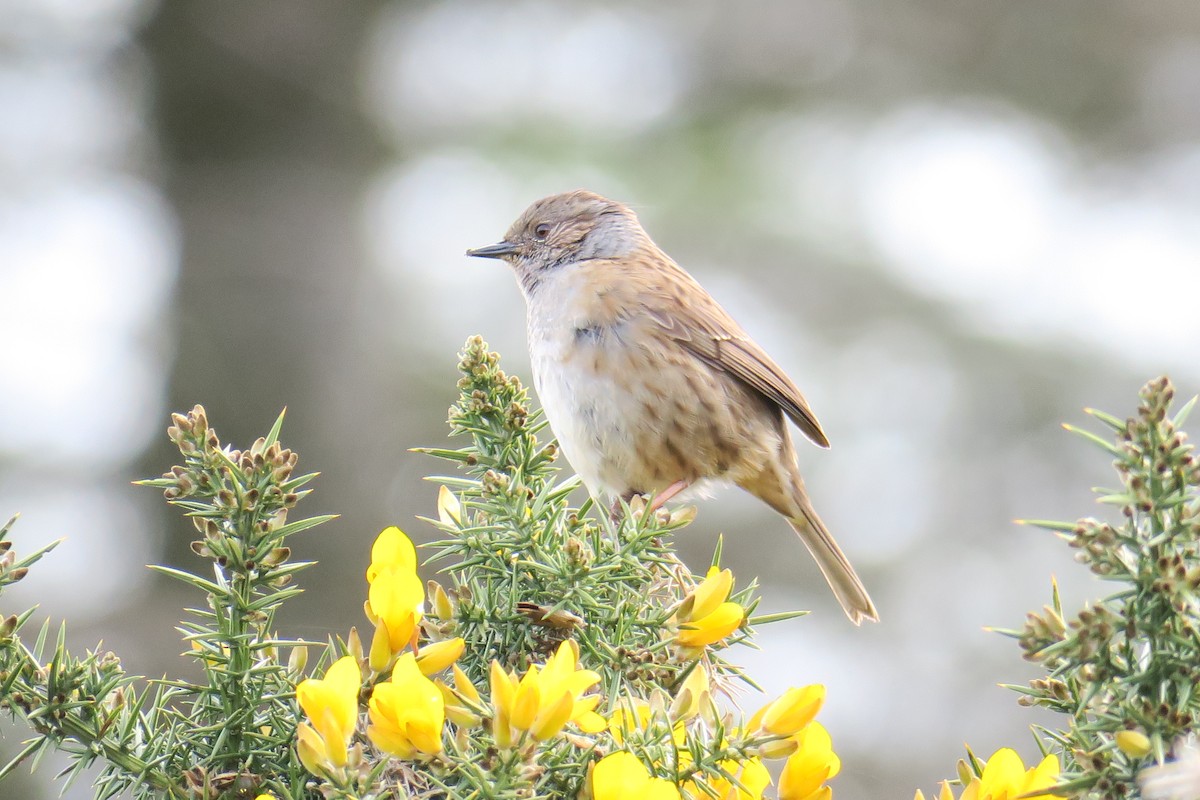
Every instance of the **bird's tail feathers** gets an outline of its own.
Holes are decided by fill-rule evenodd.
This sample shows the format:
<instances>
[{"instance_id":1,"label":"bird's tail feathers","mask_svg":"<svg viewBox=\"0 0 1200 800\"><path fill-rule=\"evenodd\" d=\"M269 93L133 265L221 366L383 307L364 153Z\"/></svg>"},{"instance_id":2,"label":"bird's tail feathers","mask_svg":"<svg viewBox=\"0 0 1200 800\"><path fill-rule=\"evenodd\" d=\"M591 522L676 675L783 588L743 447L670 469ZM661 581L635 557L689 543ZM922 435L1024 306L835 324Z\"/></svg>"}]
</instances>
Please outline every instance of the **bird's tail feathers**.
<instances>
[{"instance_id":1,"label":"bird's tail feathers","mask_svg":"<svg viewBox=\"0 0 1200 800\"><path fill-rule=\"evenodd\" d=\"M801 515L788 520L816 562L838 601L849 618L856 626L865 620L878 621L878 614L864 586L850 563L810 504L805 500L801 505Z\"/></svg>"}]
</instances>

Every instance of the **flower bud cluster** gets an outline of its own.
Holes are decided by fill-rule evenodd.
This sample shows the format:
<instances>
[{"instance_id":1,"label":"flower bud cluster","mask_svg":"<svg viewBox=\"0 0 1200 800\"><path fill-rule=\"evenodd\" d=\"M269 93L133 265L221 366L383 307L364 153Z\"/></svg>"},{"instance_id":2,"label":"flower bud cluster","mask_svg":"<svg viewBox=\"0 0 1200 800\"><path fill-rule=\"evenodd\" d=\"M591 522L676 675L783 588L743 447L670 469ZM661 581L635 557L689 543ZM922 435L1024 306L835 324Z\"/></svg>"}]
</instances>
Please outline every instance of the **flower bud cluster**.
<instances>
[{"instance_id":1,"label":"flower bud cluster","mask_svg":"<svg viewBox=\"0 0 1200 800\"><path fill-rule=\"evenodd\" d=\"M1072 793L1100 797L1136 796L1139 772L1147 764L1170 756L1173 744L1200 725L1200 708L1194 699L1200 676L1200 465L1181 427L1195 400L1173 417L1169 413L1175 390L1165 377L1145 384L1136 414L1124 420L1091 409L1088 413L1115 432L1115 445L1092 433L1077 431L1112 455L1121 486L1103 491L1099 502L1121 509L1118 523L1085 518L1074 524L1036 523L1061 534L1093 573L1119 586L1113 595L1085 607L1065 623L1056 593L1054 607L1031 615L1017 637L1027 657L1044 665L1051 674L1021 689L1023 705L1039 705L1068 716L1065 729L1054 733L1050 744L1061 746L1065 761L1061 781Z\"/></svg>"}]
</instances>

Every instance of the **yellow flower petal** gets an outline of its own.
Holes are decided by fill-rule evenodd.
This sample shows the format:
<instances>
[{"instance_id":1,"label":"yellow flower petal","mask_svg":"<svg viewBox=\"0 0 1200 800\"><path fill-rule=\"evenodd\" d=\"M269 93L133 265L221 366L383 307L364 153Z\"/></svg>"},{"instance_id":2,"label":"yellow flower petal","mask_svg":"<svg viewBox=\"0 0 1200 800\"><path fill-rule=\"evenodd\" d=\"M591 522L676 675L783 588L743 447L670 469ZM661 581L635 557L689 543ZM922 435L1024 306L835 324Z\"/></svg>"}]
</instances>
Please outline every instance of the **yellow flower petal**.
<instances>
[{"instance_id":1,"label":"yellow flower petal","mask_svg":"<svg viewBox=\"0 0 1200 800\"><path fill-rule=\"evenodd\" d=\"M826 692L824 685L810 685L800 688L791 688L782 696L768 707L761 724L763 730L775 735L792 736L812 722L824 702Z\"/></svg>"},{"instance_id":2,"label":"yellow flower petal","mask_svg":"<svg viewBox=\"0 0 1200 800\"><path fill-rule=\"evenodd\" d=\"M942 781L937 794L934 800L955 800L953 793L950 787L949 781ZM918 789L913 800L925 800L923 792Z\"/></svg>"},{"instance_id":3,"label":"yellow flower petal","mask_svg":"<svg viewBox=\"0 0 1200 800\"><path fill-rule=\"evenodd\" d=\"M570 674L562 684L566 689L574 695L578 696L596 684L600 681L600 675L594 671L588 670L576 670Z\"/></svg>"},{"instance_id":4,"label":"yellow flower petal","mask_svg":"<svg viewBox=\"0 0 1200 800\"><path fill-rule=\"evenodd\" d=\"M510 723L517 730L529 730L532 726L540 705L542 698L540 683L537 678L538 674L537 666L531 666L519 683L515 694L511 712Z\"/></svg>"},{"instance_id":5,"label":"yellow flower petal","mask_svg":"<svg viewBox=\"0 0 1200 800\"><path fill-rule=\"evenodd\" d=\"M367 580L372 583L380 570L390 567L397 568L415 574L417 569L416 551L410 539L397 527L391 526L380 533L372 546L371 564L367 572Z\"/></svg>"},{"instance_id":6,"label":"yellow flower petal","mask_svg":"<svg viewBox=\"0 0 1200 800\"><path fill-rule=\"evenodd\" d=\"M1020 756L1010 748L1000 748L985 762L981 776L961 778L968 781L958 800L1052 800L1056 796L1049 794L1035 795L1037 791L1047 789L1055 785L1059 778L1059 763L1056 755L1045 756L1036 767L1026 770ZM955 800L947 786L944 785L938 800Z\"/></svg>"},{"instance_id":7,"label":"yellow flower petal","mask_svg":"<svg viewBox=\"0 0 1200 800\"><path fill-rule=\"evenodd\" d=\"M448 621L454 619L454 605L450 599L445 589L440 584L435 581L430 580L427 584L428 593L435 614L438 619Z\"/></svg>"},{"instance_id":8,"label":"yellow flower petal","mask_svg":"<svg viewBox=\"0 0 1200 800\"><path fill-rule=\"evenodd\" d=\"M411 758L417 751L431 755L441 752L445 710L444 698L438 687L421 673L412 653L404 653L393 668L391 680L376 686L369 703L371 724L367 734L381 749L403 758Z\"/></svg>"},{"instance_id":9,"label":"yellow flower petal","mask_svg":"<svg viewBox=\"0 0 1200 800\"><path fill-rule=\"evenodd\" d=\"M411 741L399 727L380 724L373 724L368 727L367 734L372 743L381 750L385 752L403 759L412 759L417 755L418 751Z\"/></svg>"},{"instance_id":10,"label":"yellow flower petal","mask_svg":"<svg viewBox=\"0 0 1200 800\"><path fill-rule=\"evenodd\" d=\"M550 738L559 733L571 718L574 707L574 700L571 694L567 692L562 692L557 699L546 703L542 703L537 715L529 727L531 732L536 740L543 741Z\"/></svg>"},{"instance_id":11,"label":"yellow flower petal","mask_svg":"<svg viewBox=\"0 0 1200 800\"><path fill-rule=\"evenodd\" d=\"M633 754L626 751L618 751L603 758L593 768L591 780L593 800L677 800L681 797L678 789L672 782L659 778L651 778L647 767Z\"/></svg>"},{"instance_id":12,"label":"yellow flower petal","mask_svg":"<svg viewBox=\"0 0 1200 800\"><path fill-rule=\"evenodd\" d=\"M453 639L426 645L420 649L416 662L422 673L428 676L438 673L452 665L463 654L465 647L465 640L459 637Z\"/></svg>"},{"instance_id":13,"label":"yellow flower petal","mask_svg":"<svg viewBox=\"0 0 1200 800\"><path fill-rule=\"evenodd\" d=\"M674 700L671 705L669 715L672 720L679 722L687 721L693 718L706 706L711 702L708 671L702 664L696 663L686 678L677 688Z\"/></svg>"},{"instance_id":14,"label":"yellow flower petal","mask_svg":"<svg viewBox=\"0 0 1200 800\"><path fill-rule=\"evenodd\" d=\"M479 726L482 722L482 717L477 713L463 707L447 704L445 710L447 720L453 723L460 728L473 728Z\"/></svg>"},{"instance_id":15,"label":"yellow flower petal","mask_svg":"<svg viewBox=\"0 0 1200 800\"><path fill-rule=\"evenodd\" d=\"M312 727L322 740L325 757L330 764L339 767L345 765L347 757L347 747L356 727L358 711L358 694L361 684L361 672L355 659L346 655L333 664L327 671L324 679L306 679L297 686L297 699L312 723Z\"/></svg>"},{"instance_id":16,"label":"yellow flower petal","mask_svg":"<svg viewBox=\"0 0 1200 800\"><path fill-rule=\"evenodd\" d=\"M528 731L541 741L553 735L569 722L575 722L594 711L600 697L581 697L582 693L599 681L599 675L593 671L576 669L579 653L577 642L566 640L543 666L531 665L519 680L494 662L491 669L492 701L495 708L493 731L501 748L509 746L518 733ZM603 729L603 722L588 716L586 724L592 728Z\"/></svg>"},{"instance_id":17,"label":"yellow flower petal","mask_svg":"<svg viewBox=\"0 0 1200 800\"><path fill-rule=\"evenodd\" d=\"M760 759L754 758L742 762L740 773L733 772L738 778L744 789L737 789L737 800L760 800L764 791L770 784L771 780L769 772Z\"/></svg>"},{"instance_id":18,"label":"yellow flower petal","mask_svg":"<svg viewBox=\"0 0 1200 800\"><path fill-rule=\"evenodd\" d=\"M821 784L835 776L840 771L841 763L837 755L833 752L831 740L826 730L820 723L812 722L795 736L800 746L795 753L787 759L779 780L778 800L806 800L820 790Z\"/></svg>"},{"instance_id":19,"label":"yellow flower petal","mask_svg":"<svg viewBox=\"0 0 1200 800\"><path fill-rule=\"evenodd\" d=\"M453 665L454 685L457 692L467 700L477 705L481 704L481 698L477 689L471 682L467 675L456 664Z\"/></svg>"},{"instance_id":20,"label":"yellow flower petal","mask_svg":"<svg viewBox=\"0 0 1200 800\"><path fill-rule=\"evenodd\" d=\"M314 776L321 777L328 766L332 766L324 742L316 730L306 723L302 723L297 728L297 754L306 770Z\"/></svg>"},{"instance_id":21,"label":"yellow flower petal","mask_svg":"<svg viewBox=\"0 0 1200 800\"><path fill-rule=\"evenodd\" d=\"M467 701L462 698L459 693L452 689L441 680L435 680L434 682L443 697L446 718L461 728L469 728L478 726L482 721L481 715L470 707L466 706Z\"/></svg>"},{"instance_id":22,"label":"yellow flower petal","mask_svg":"<svg viewBox=\"0 0 1200 800\"><path fill-rule=\"evenodd\" d=\"M679 789L673 782L662 778L650 778L645 787L642 791L640 797L646 800L680 800L681 796Z\"/></svg>"},{"instance_id":23,"label":"yellow flower petal","mask_svg":"<svg viewBox=\"0 0 1200 800\"><path fill-rule=\"evenodd\" d=\"M546 663L542 671L544 681L548 683L555 683L570 678L575 671L579 653L577 643L569 639L563 641L554 654Z\"/></svg>"},{"instance_id":24,"label":"yellow flower petal","mask_svg":"<svg viewBox=\"0 0 1200 800\"><path fill-rule=\"evenodd\" d=\"M462 516L461 511L461 504L456 496L451 492L447 486L443 485L439 487L437 503L439 519L442 523L448 525L461 523Z\"/></svg>"},{"instance_id":25,"label":"yellow flower petal","mask_svg":"<svg viewBox=\"0 0 1200 800\"><path fill-rule=\"evenodd\" d=\"M377 674L385 672L391 662L393 654L391 647L391 638L387 627L381 619L376 626L368 656L368 667Z\"/></svg>"},{"instance_id":26,"label":"yellow flower petal","mask_svg":"<svg viewBox=\"0 0 1200 800\"><path fill-rule=\"evenodd\" d=\"M982 797L994 800L1007 800L1018 793L1017 788L1024 782L1025 768L1018 754L1010 748L1000 748L988 759L980 776Z\"/></svg>"},{"instance_id":27,"label":"yellow flower petal","mask_svg":"<svg viewBox=\"0 0 1200 800\"><path fill-rule=\"evenodd\" d=\"M509 676L496 660L491 662L490 673L491 700L493 707L493 735L498 746L502 748L509 747L512 743L512 728L510 720L516 693L516 689Z\"/></svg>"},{"instance_id":28,"label":"yellow flower petal","mask_svg":"<svg viewBox=\"0 0 1200 800\"><path fill-rule=\"evenodd\" d=\"M369 616L386 625L389 636L389 645L393 653L398 653L412 642L422 615L424 602L424 587L414 572L388 567L380 570L370 585L368 591Z\"/></svg>"},{"instance_id":29,"label":"yellow flower petal","mask_svg":"<svg viewBox=\"0 0 1200 800\"><path fill-rule=\"evenodd\" d=\"M602 732L607 728L608 723L602 716L592 711L588 711L575 717L572 721L579 729L585 733L594 734Z\"/></svg>"},{"instance_id":30,"label":"yellow flower petal","mask_svg":"<svg viewBox=\"0 0 1200 800\"><path fill-rule=\"evenodd\" d=\"M712 613L688 623L680 629L677 635L677 641L680 646L687 648L698 648L712 644L726 637L739 627L744 617L744 611L740 605L730 602L726 602L719 605Z\"/></svg>"},{"instance_id":31,"label":"yellow flower petal","mask_svg":"<svg viewBox=\"0 0 1200 800\"><path fill-rule=\"evenodd\" d=\"M1051 754L1044 757L1037 767L1029 770L1022 785L1020 794L1027 794L1035 791L1052 787L1058 782L1060 767L1057 756ZM1053 800L1057 796L1050 794L1032 796L1029 800Z\"/></svg>"},{"instance_id":32,"label":"yellow flower petal","mask_svg":"<svg viewBox=\"0 0 1200 800\"><path fill-rule=\"evenodd\" d=\"M593 712L595 708L599 705L601 698L597 693L586 697L575 698L573 704L573 711L570 719L574 721L585 714Z\"/></svg>"},{"instance_id":33,"label":"yellow flower petal","mask_svg":"<svg viewBox=\"0 0 1200 800\"><path fill-rule=\"evenodd\" d=\"M733 578L731 570L726 569L718 571L710 570L709 576L693 591L694 600L687 619L693 620L700 619L713 613L720 605L726 601L732 588Z\"/></svg>"}]
</instances>

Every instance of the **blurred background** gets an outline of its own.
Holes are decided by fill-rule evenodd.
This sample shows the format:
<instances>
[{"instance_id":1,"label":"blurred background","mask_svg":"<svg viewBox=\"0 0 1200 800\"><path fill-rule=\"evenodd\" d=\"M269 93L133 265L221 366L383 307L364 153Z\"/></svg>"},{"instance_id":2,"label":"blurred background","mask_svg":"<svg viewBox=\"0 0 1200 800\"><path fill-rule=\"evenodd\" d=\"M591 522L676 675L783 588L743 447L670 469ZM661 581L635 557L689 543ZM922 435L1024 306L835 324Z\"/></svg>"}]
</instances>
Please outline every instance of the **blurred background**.
<instances>
[{"instance_id":1,"label":"blurred background","mask_svg":"<svg viewBox=\"0 0 1200 800\"><path fill-rule=\"evenodd\" d=\"M476 332L502 352L508 370L528 378L522 298L504 265L464 258L464 248L494 242L531 200L581 186L632 203L656 241L703 282L797 380L830 434L832 451L800 450L814 501L871 588L884 622L852 629L782 519L734 490L706 502L679 545L699 569L724 531L728 563L742 580L761 576L765 609L813 608L812 616L764 628L760 649L741 658L769 692L816 681L830 687L824 719L845 764L834 790L844 800L905 797L950 775L966 741L982 756L1006 745L1033 759L1032 715L996 684L1030 679L1015 643L983 628L1016 626L1048 600L1054 573L1070 606L1102 593L1051 534L1012 525L1014 517L1075 518L1096 513L1088 487L1112 481L1104 454L1058 428L1090 405L1127 416L1145 379L1169 371L1185 397L1200 391L1200 9L1193 0L928 1L770 0L753 4L445 0L441 2L0 0L0 515L23 513L14 535L21 551L64 535L68 541L2 602L4 614L40 602L43 616L70 621L73 647L111 647L139 674L186 673L173 623L195 597L144 569L149 562L195 566L191 528L133 479L157 475L176 462L163 433L170 413L202 402L223 439L245 446L288 407L283 439L320 478L306 511L341 513L341 519L293 542L300 557L320 560L282 624L284 634L318 638L361 624L369 541L392 522L423 540L436 489L421 477L446 468L407 449L444 442L458 346ZM3 798L53 798L52 765L0 785ZM15 753L22 731L0 725L0 751Z\"/></svg>"}]
</instances>

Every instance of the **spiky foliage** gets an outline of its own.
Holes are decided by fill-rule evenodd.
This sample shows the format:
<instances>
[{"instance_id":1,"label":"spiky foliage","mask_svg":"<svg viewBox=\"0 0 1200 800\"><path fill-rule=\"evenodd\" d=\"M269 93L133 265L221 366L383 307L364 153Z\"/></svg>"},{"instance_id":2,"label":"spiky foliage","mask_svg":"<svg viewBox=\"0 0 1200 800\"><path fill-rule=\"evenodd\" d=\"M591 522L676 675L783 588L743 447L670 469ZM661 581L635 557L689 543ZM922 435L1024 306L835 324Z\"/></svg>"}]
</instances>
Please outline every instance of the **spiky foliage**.
<instances>
[{"instance_id":1,"label":"spiky foliage","mask_svg":"<svg viewBox=\"0 0 1200 800\"><path fill-rule=\"evenodd\" d=\"M190 515L203 537L191 549L208 562L209 579L196 572L160 567L154 568L199 590L204 599L180 628L203 672L203 681L146 681L126 675L114 653L90 652L80 659L65 650L65 628L54 637L47 622L28 644L21 635L31 612L6 619L0 646L0 704L35 732L24 749L0 774L55 747L73 757L71 781L95 762L103 765L95 785L97 797L176 798L191 800L249 797L269 788L282 796L304 797L304 774L291 748L298 717L293 684L301 658L289 670L278 657L303 643L278 639L272 631L277 607L299 590L289 586L294 573L310 565L290 561L286 538L328 520L323 516L286 522L312 475L292 477L297 456L277 443L282 414L269 435L242 452L222 445L199 406L187 415L174 415L169 434L180 450L184 463L145 485L162 488L167 500ZM0 539L7 567L0 570L0 588L21 577L50 547L14 562L6 525Z\"/></svg>"},{"instance_id":2,"label":"spiky foliage","mask_svg":"<svg viewBox=\"0 0 1200 800\"><path fill-rule=\"evenodd\" d=\"M1113 457L1119 486L1100 490L1099 503L1115 507L1120 514L1111 522L1088 517L1074 523L1030 522L1053 531L1075 549L1077 560L1103 579L1116 583L1116 592L1068 616L1055 590L1051 605L1031 615L1022 630L1008 632L1017 637L1026 658L1046 667L1047 675L1019 689L1026 704L1044 707L1067 716L1063 729L1043 731L1048 747L1061 748L1064 765L1059 791L1071 796L1109 798L1139 797L1138 775L1145 767L1171 759L1200 722L1200 524L1200 465L1181 428L1196 399L1171 416L1174 388L1165 377L1151 381L1142 389L1136 415L1124 420L1092 409L1090 415L1110 429L1111 439L1070 427Z\"/></svg>"}]
</instances>

